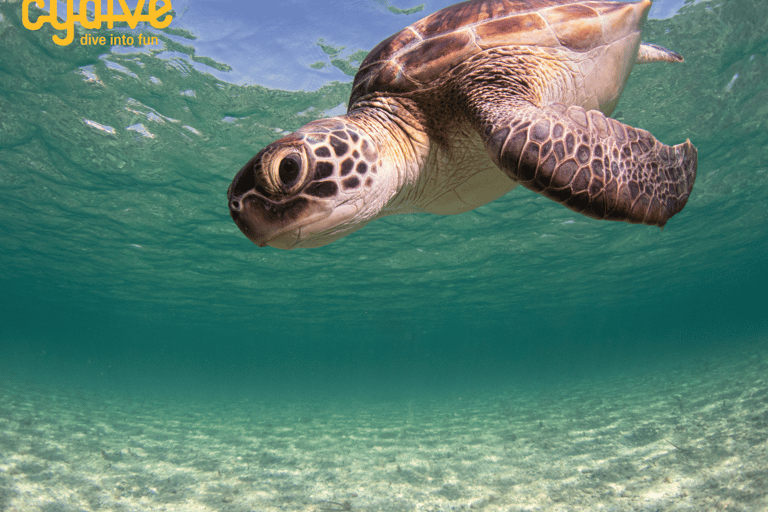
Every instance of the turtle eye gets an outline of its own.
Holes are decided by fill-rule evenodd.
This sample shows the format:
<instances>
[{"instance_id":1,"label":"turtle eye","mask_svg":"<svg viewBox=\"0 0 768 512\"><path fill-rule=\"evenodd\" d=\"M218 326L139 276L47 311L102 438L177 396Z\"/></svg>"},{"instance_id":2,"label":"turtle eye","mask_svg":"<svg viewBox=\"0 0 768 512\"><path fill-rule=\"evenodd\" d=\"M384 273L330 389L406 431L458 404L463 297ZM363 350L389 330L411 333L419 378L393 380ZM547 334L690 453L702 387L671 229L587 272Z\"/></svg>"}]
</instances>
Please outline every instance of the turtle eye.
<instances>
[{"instance_id":1,"label":"turtle eye","mask_svg":"<svg viewBox=\"0 0 768 512\"><path fill-rule=\"evenodd\" d=\"M300 175L301 167L301 162L298 155L288 155L281 160L279 165L278 174L281 184L286 188L290 188L296 184Z\"/></svg>"},{"instance_id":2,"label":"turtle eye","mask_svg":"<svg viewBox=\"0 0 768 512\"><path fill-rule=\"evenodd\" d=\"M281 192L286 193L292 192L295 187L301 182L303 177L306 173L304 171L304 162L301 154L295 152L291 152L286 154L276 161L277 165L273 167L272 176L273 182Z\"/></svg>"}]
</instances>

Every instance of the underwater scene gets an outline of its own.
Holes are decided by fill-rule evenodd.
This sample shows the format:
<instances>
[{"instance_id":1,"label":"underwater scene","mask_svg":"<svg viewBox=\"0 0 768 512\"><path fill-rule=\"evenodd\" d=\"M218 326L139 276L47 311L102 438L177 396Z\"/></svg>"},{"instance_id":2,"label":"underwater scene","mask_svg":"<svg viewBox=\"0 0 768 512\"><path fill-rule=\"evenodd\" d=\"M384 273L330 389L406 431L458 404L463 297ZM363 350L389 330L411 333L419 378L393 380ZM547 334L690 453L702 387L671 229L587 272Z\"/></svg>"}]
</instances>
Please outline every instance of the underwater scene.
<instances>
[{"instance_id":1,"label":"underwater scene","mask_svg":"<svg viewBox=\"0 0 768 512\"><path fill-rule=\"evenodd\" d=\"M294 0L275 2L201 0L154 1L122 2L0 1L0 512L547 511L768 511L768 3L764 0L656 1L643 28L642 40L679 53L686 60L636 65L611 118L648 131L667 146L691 141L698 151L698 174L685 208L660 227L590 219L522 186L483 206L457 215L414 213L386 216L325 246L288 250L252 244L231 218L228 189L238 171L265 146L314 120L345 114L358 67L380 41L453 2L442 0Z\"/></svg>"}]
</instances>

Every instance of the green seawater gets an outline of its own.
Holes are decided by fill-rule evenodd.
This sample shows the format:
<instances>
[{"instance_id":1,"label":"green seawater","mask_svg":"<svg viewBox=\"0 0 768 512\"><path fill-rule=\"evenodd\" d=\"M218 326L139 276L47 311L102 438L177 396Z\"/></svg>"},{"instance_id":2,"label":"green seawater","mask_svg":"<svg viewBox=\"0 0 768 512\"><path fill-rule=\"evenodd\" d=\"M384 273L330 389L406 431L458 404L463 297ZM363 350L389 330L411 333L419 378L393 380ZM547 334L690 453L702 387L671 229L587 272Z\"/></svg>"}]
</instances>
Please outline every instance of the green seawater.
<instances>
[{"instance_id":1,"label":"green seawater","mask_svg":"<svg viewBox=\"0 0 768 512\"><path fill-rule=\"evenodd\" d=\"M193 39L186 45L159 31L161 44L177 53L169 59L150 49L141 53L110 52L108 47L55 46L49 26L34 32L22 27L20 2L0 2L0 388L8 411L23 401L25 390L63 395L30 403L65 403L75 391L83 401L110 393L109 405L70 413L109 422L111 407L148 425L179 403L195 403L191 419L200 431L272 424L235 414L237 426L205 428L205 422L226 423L227 411L213 417L201 412L232 400L267 401L276 408L332 399L332 409L317 404L305 422L323 430L313 418L356 416L370 403L375 417L418 411L426 399L440 402L439 418L450 416L451 405L440 398L501 393L524 400L543 389L558 388L557 400L569 401L568 388L609 390L616 379L670 378L669 397L687 386L682 375L702 378L719 360L755 357L738 372L764 371L768 343L768 1L722 0L686 4L673 18L648 21L643 39L672 49L685 56L685 63L636 66L613 117L649 131L668 145L691 139L698 149L698 178L687 206L663 228L596 221L576 214L523 188L475 211L456 216L407 215L384 218L326 247L288 252L255 246L241 234L228 215L226 190L236 171L263 146L347 101L352 83L331 82L312 92L292 92L224 82L191 63L225 67L195 56ZM0 510L12 503L13 459L26 445L7 433L0 440ZM121 445L101 449L103 459L119 466ZM283 467L265 451L252 464ZM184 411L173 410L170 426L184 421ZM317 500L280 509L311 510ZM383 439L394 447L406 437L399 433ZM0 413L0 429L17 419ZM390 461L382 471L409 471ZM540 422L535 413L526 412L533 428ZM305 420L299 412L285 423ZM100 509L80 504L70 510ZM591 415L588 400L580 414ZM766 429L755 419L756 433Z\"/></svg>"},{"instance_id":2,"label":"green seawater","mask_svg":"<svg viewBox=\"0 0 768 512\"><path fill-rule=\"evenodd\" d=\"M565 371L587 364L635 360L673 349L700 351L705 333L765 332L768 274L768 64L767 5L761 1L690 4L670 20L649 20L643 39L673 48L686 58L685 64L637 66L614 116L671 144L690 138L699 149L699 175L688 206L665 229L594 221L521 189L475 211L459 216L410 215L384 218L338 242L322 248L289 252L254 247L237 229L226 211L226 189L234 174L259 148L347 100L350 83L332 83L314 92L290 92L224 83L192 67L188 58L160 59L152 53L104 54L103 47L55 46L48 26L34 33L22 27L18 3L0 3L0 248L4 349L74 365L90 359L90 371L135 371L154 360L160 372L207 367L213 374L302 379L307 367L326 376L375 379L381 373L473 373L488 364L503 377L507 363L524 359L526 369L560 364ZM123 366L112 362L133 353ZM194 56L193 47L177 48Z\"/></svg>"}]
</instances>

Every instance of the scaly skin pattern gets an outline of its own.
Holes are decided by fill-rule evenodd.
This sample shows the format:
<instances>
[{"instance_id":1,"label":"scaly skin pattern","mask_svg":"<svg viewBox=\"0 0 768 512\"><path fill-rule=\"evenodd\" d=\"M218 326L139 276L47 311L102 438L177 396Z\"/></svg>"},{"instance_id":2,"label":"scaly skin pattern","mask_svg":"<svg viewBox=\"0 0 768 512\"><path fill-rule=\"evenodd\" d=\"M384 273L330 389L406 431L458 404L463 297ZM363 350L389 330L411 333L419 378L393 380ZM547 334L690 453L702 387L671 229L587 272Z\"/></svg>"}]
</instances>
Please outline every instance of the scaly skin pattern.
<instances>
[{"instance_id":1,"label":"scaly skin pattern","mask_svg":"<svg viewBox=\"0 0 768 512\"><path fill-rule=\"evenodd\" d=\"M594 110L588 111L580 107L554 103L542 108L519 101L513 108L514 116L486 124L484 131L490 157L515 181L562 204L575 211L594 218L662 226L685 206L694 184L698 154L690 141L671 147L658 142L649 132L625 125Z\"/></svg>"}]
</instances>

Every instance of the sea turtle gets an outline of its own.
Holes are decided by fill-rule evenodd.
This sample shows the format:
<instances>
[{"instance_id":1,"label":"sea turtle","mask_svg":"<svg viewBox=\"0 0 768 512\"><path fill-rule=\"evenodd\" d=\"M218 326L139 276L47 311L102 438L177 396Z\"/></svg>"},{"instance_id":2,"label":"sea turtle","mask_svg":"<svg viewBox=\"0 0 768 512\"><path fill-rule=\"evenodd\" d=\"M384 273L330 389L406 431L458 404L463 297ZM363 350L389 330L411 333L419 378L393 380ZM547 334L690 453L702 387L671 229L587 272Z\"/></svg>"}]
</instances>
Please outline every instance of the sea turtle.
<instances>
[{"instance_id":1,"label":"sea turtle","mask_svg":"<svg viewBox=\"0 0 768 512\"><path fill-rule=\"evenodd\" d=\"M640 43L640 35L652 1L622 2L558 0L472 0L447 7L419 21L381 42L365 57L354 80L347 114L315 121L265 147L238 172L228 190L230 214L243 233L256 244L286 249L323 246L360 228L373 219L392 214L420 212L457 215L499 198L520 184L585 215L596 218L662 226L686 205L696 174L697 152L690 141L671 147L658 142L649 132L631 127L610 118L634 64L658 61L681 62L681 55L656 45Z\"/></svg>"}]
</instances>

